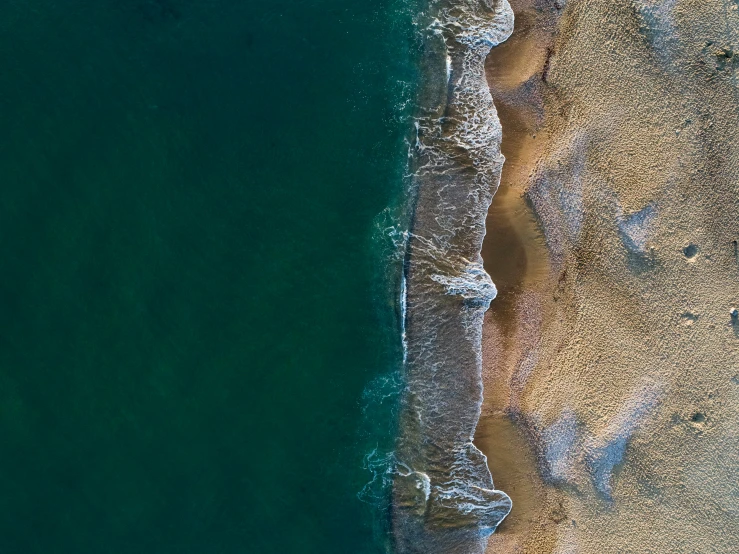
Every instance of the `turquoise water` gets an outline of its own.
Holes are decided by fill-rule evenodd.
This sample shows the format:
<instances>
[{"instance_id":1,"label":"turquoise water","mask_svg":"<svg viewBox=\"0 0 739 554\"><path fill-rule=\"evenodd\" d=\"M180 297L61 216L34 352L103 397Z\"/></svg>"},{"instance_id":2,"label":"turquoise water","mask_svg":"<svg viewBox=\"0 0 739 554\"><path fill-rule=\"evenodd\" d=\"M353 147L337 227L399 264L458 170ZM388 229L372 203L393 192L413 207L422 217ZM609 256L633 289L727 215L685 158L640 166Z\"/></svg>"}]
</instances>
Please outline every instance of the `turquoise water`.
<instances>
[{"instance_id":1,"label":"turquoise water","mask_svg":"<svg viewBox=\"0 0 739 554\"><path fill-rule=\"evenodd\" d=\"M363 466L367 451L389 449L393 439L392 399L373 404L374 384L398 369L397 282L385 270L389 260L378 214L400 200L405 159L403 103L412 95L411 12L398 0L237 1L233 0L103 0L98 2L29 0L0 4L0 173L3 193L0 208L0 302L0 553L359 553L384 551L383 514L356 497L371 476Z\"/></svg>"}]
</instances>

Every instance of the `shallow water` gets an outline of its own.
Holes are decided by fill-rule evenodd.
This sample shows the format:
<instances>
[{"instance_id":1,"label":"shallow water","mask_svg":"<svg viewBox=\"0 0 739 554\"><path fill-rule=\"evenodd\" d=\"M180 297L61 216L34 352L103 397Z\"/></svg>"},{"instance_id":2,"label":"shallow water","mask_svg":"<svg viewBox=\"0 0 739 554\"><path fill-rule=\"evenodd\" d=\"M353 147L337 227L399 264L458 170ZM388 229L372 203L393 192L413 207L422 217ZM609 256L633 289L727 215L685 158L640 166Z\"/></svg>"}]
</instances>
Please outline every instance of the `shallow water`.
<instances>
[{"instance_id":1,"label":"shallow water","mask_svg":"<svg viewBox=\"0 0 739 554\"><path fill-rule=\"evenodd\" d=\"M473 0L435 2L428 16L413 156L411 184L414 210L406 257L406 361L403 372L407 387L403 394L397 453L398 464L393 491L393 529L398 553L482 553L488 537L511 510L510 497L495 487L484 456L472 443L482 401L481 334L484 313L496 295L496 287L483 268L480 252L485 231L485 217L499 182L503 159L500 152L501 129L485 77L484 61L491 48L505 40L513 29L513 15L507 2L490 4Z\"/></svg>"}]
</instances>

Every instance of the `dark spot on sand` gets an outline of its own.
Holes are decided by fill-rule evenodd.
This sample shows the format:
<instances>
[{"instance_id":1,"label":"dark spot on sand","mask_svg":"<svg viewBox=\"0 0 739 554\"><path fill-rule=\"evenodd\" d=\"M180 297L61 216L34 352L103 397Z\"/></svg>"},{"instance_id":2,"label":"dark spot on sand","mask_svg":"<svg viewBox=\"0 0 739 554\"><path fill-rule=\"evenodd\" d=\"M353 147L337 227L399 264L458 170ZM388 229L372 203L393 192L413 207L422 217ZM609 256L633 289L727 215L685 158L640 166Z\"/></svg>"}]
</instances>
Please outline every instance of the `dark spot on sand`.
<instances>
[{"instance_id":1,"label":"dark spot on sand","mask_svg":"<svg viewBox=\"0 0 739 554\"><path fill-rule=\"evenodd\" d=\"M683 248L683 253L687 259L693 259L697 254L699 250L698 246L692 243Z\"/></svg>"},{"instance_id":2,"label":"dark spot on sand","mask_svg":"<svg viewBox=\"0 0 739 554\"><path fill-rule=\"evenodd\" d=\"M734 53L732 47L721 47L715 51L715 55L717 60L716 65L717 70L722 71L732 64L734 63Z\"/></svg>"},{"instance_id":3,"label":"dark spot on sand","mask_svg":"<svg viewBox=\"0 0 739 554\"><path fill-rule=\"evenodd\" d=\"M688 311L685 311L681 316L681 322L682 324L687 326L691 325L697 321L699 317L698 315Z\"/></svg>"},{"instance_id":4,"label":"dark spot on sand","mask_svg":"<svg viewBox=\"0 0 739 554\"><path fill-rule=\"evenodd\" d=\"M693 414L690 419L692 423L702 423L706 421L706 415L700 412L696 412L698 413Z\"/></svg>"},{"instance_id":5,"label":"dark spot on sand","mask_svg":"<svg viewBox=\"0 0 739 554\"><path fill-rule=\"evenodd\" d=\"M543 68L541 80L545 83L548 83L548 78L551 62L552 57L554 52L552 48L547 48L547 53ZM534 137L535 139L535 134Z\"/></svg>"},{"instance_id":6,"label":"dark spot on sand","mask_svg":"<svg viewBox=\"0 0 739 554\"><path fill-rule=\"evenodd\" d=\"M557 524L561 523L567 519L567 514L562 502L559 502L558 507L553 510L550 515L550 519Z\"/></svg>"}]
</instances>

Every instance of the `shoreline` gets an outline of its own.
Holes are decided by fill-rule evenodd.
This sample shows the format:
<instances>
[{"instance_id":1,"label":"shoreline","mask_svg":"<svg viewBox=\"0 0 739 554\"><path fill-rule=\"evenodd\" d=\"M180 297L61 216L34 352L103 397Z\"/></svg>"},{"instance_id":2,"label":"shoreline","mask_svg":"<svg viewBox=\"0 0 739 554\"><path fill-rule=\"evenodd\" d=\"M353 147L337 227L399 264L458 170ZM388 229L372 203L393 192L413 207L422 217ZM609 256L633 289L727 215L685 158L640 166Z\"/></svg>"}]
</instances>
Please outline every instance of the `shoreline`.
<instances>
[{"instance_id":1,"label":"shoreline","mask_svg":"<svg viewBox=\"0 0 739 554\"><path fill-rule=\"evenodd\" d=\"M406 251L405 272L405 319L406 361L404 371L406 390L402 399L392 506L392 527L397 552L422 552L426 554L456 551L483 554L487 538L510 511L510 498L495 488L485 458L472 442L482 403L481 348L482 318L497 290L483 269L480 255L488 207L499 182L502 159L499 149L500 127L484 73L484 63L490 48L506 39L513 28L512 14L505 0L495 3L495 11L475 1L445 2L427 28L426 57L422 64L427 80L419 96L419 113L413 163L412 193L415 197L415 208Z\"/></svg>"},{"instance_id":2,"label":"shoreline","mask_svg":"<svg viewBox=\"0 0 739 554\"><path fill-rule=\"evenodd\" d=\"M487 232L482 251L486 269L500 290L485 316L482 341L484 397L480 422L475 437L475 442L488 458L489 465L499 484L512 497L513 511L489 541L487 552L514 552L524 543L531 552L542 554L555 551L555 539L549 531L551 523L564 517L559 504L548 495L541 474L539 457L524 422L519 419L515 390L519 363L527 352L536 352L544 323L542 305L551 278L549 254L540 223L526 196L529 175L535 170L535 162L540 150L542 128L544 121L544 93L547 65L552 51L558 10L541 12L531 0L510 0L516 16L515 30L509 40L491 52L486 61L486 76L499 112L503 132L501 150L506 157L499 190L494 198L487 216Z\"/></svg>"}]
</instances>

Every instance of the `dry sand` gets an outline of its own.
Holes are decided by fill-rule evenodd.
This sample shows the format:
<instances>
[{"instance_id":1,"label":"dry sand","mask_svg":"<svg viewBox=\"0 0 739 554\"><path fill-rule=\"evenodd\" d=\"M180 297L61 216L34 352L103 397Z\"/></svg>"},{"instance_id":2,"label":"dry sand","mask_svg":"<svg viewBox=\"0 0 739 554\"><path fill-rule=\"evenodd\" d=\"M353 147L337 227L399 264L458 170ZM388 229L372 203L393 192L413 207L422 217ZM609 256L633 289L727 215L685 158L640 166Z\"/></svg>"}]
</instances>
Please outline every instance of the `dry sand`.
<instances>
[{"instance_id":1,"label":"dry sand","mask_svg":"<svg viewBox=\"0 0 739 554\"><path fill-rule=\"evenodd\" d=\"M739 9L733 0L515 0L516 28L508 42L493 50L487 61L488 78L503 127L504 167L501 188L492 205L482 257L500 292L486 316L483 339L485 400L475 443L487 454L497 487L512 496L513 511L489 542L488 552L577 553L654 552L739 552L739 312L739 258L739 88Z\"/></svg>"}]
</instances>

